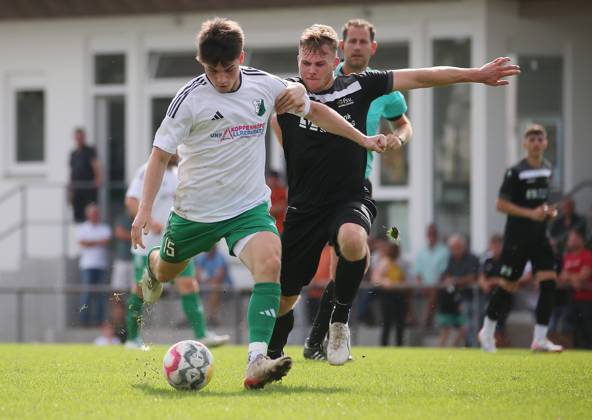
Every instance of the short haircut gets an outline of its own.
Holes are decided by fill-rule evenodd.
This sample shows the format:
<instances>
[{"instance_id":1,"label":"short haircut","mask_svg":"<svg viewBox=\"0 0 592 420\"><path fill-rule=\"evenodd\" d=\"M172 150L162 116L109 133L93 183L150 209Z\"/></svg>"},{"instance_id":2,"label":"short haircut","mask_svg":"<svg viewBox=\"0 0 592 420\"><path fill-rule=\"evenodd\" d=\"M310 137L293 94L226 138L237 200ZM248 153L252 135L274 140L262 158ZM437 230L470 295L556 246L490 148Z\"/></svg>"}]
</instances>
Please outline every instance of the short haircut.
<instances>
[{"instance_id":1,"label":"short haircut","mask_svg":"<svg viewBox=\"0 0 592 420\"><path fill-rule=\"evenodd\" d=\"M356 27L361 28L368 29L370 36L371 41L374 41L375 37L375 29L373 24L366 20L358 18L354 19L350 19L343 25L342 30L342 39L345 41L347 38L348 31L350 27Z\"/></svg>"},{"instance_id":2,"label":"short haircut","mask_svg":"<svg viewBox=\"0 0 592 420\"><path fill-rule=\"evenodd\" d=\"M526 139L527 138L531 135L541 135L545 138L547 138L547 134L546 130L542 125L534 123L535 124L530 124L527 128L524 134L524 138Z\"/></svg>"},{"instance_id":3,"label":"short haircut","mask_svg":"<svg viewBox=\"0 0 592 420\"><path fill-rule=\"evenodd\" d=\"M490 239L490 243L503 243L503 236L500 234L496 233L496 234L491 235Z\"/></svg>"},{"instance_id":4,"label":"short haircut","mask_svg":"<svg viewBox=\"0 0 592 420\"><path fill-rule=\"evenodd\" d=\"M219 64L226 65L237 59L240 55L243 49L244 41L244 34L241 27L237 22L224 18L217 17L203 23L200 31L197 35L196 39L198 54L198 58L201 63L216 66Z\"/></svg>"},{"instance_id":5,"label":"short haircut","mask_svg":"<svg viewBox=\"0 0 592 420\"><path fill-rule=\"evenodd\" d=\"M317 52L324 46L327 45L333 53L337 54L338 42L338 36L336 31L331 26L318 24L315 24L304 30L300 38L299 44L299 48L306 51Z\"/></svg>"}]
</instances>

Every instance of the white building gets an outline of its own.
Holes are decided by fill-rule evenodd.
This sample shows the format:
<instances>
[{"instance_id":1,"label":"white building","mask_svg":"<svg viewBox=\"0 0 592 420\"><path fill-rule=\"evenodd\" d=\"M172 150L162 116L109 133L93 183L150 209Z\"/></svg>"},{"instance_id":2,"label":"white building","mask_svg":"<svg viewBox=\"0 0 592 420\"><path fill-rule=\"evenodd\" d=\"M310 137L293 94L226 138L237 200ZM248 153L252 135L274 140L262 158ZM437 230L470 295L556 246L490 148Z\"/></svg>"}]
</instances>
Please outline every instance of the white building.
<instances>
[{"instance_id":1,"label":"white building","mask_svg":"<svg viewBox=\"0 0 592 420\"><path fill-rule=\"evenodd\" d=\"M373 180L381 211L377 229L393 225L400 227L405 251L413 255L424 243L424 227L435 220L445 234L458 230L469 235L474 252L484 251L489 234L501 231L504 219L493 206L505 168L521 157L520 132L529 121L539 121L548 128L552 145L548 157L556 165L556 188L564 192L591 176L592 141L588 119L592 94L592 7L585 1L480 0L368 1L361 6L352 1L219 1L220 10L176 0L153 2L111 0L71 9L59 2L30 1L0 11L0 231L0 270L23 273L23 261L50 261L76 253L64 189L69 177L68 157L73 145L72 132L75 127L86 127L90 144L95 144L109 181L102 192L102 202L108 216L117 211L125 184L148 156L153 135L172 96L185 81L202 71L194 60L194 37L203 20L219 14L239 21L246 33L247 64L278 74L296 74L297 41L302 30L313 23L326 23L338 29L351 17L363 17L375 23L379 50L371 66L382 69L439 65L478 66L497 56L510 56L523 67L523 75L506 88L462 85L432 90L418 90L408 93L409 115L414 127L414 138L402 154L386 155L377 160ZM282 169L281 149L270 140L269 166ZM592 201L589 191L576 196L580 212L590 208ZM51 275L31 282L56 284Z\"/></svg>"}]
</instances>

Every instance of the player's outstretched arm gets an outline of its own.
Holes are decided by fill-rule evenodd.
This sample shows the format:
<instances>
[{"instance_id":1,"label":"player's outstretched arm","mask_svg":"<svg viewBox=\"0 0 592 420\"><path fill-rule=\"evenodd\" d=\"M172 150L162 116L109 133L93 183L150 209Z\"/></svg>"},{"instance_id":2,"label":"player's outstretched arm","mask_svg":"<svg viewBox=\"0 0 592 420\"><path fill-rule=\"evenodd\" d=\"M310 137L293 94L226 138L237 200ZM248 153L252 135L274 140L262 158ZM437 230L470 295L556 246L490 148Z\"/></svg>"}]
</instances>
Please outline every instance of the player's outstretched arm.
<instances>
[{"instance_id":1,"label":"player's outstretched arm","mask_svg":"<svg viewBox=\"0 0 592 420\"><path fill-rule=\"evenodd\" d=\"M329 132L351 140L365 148L380 153L384 152L386 145L386 140L385 136L381 134L374 136L367 136L354 127L337 112L323 104L316 102L311 102L310 107L310 112L304 117L318 126Z\"/></svg>"},{"instance_id":2,"label":"player's outstretched arm","mask_svg":"<svg viewBox=\"0 0 592 420\"><path fill-rule=\"evenodd\" d=\"M133 222L131 231L132 245L134 249L138 247L145 248L142 239L142 233L147 234L150 230L151 214L154 200L160 188L167 165L172 155L162 150L157 147L153 147L148 163L145 174L141 200L137 210L137 213Z\"/></svg>"},{"instance_id":3,"label":"player's outstretched arm","mask_svg":"<svg viewBox=\"0 0 592 420\"><path fill-rule=\"evenodd\" d=\"M444 66L427 68L394 70L392 71L393 77L393 90L406 90L442 86L459 83L481 83L490 86L503 86L510 83L504 78L520 74L520 68L516 65L510 64L511 59L507 57L500 57L478 68L468 68L448 67Z\"/></svg>"}]
</instances>

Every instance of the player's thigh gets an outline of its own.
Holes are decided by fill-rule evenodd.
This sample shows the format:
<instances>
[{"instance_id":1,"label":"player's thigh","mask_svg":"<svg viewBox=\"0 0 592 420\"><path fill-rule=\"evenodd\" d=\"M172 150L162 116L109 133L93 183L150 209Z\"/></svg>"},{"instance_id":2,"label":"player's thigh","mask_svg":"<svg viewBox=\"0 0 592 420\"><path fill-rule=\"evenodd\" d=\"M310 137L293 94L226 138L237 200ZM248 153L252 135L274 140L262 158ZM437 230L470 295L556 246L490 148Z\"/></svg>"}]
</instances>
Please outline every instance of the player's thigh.
<instances>
[{"instance_id":1,"label":"player's thigh","mask_svg":"<svg viewBox=\"0 0 592 420\"><path fill-rule=\"evenodd\" d=\"M284 230L282 236L282 262L280 278L283 296L297 296L303 287L309 284L317 270L322 250L329 240L329 232L327 227L330 220L325 213L291 216L289 212L284 223Z\"/></svg>"},{"instance_id":2,"label":"player's thigh","mask_svg":"<svg viewBox=\"0 0 592 420\"><path fill-rule=\"evenodd\" d=\"M250 234L244 239L249 241L239 250L239 258L252 274L255 282L277 282L279 278L281 259L281 243L278 235L269 231L261 231Z\"/></svg>"},{"instance_id":3,"label":"player's thigh","mask_svg":"<svg viewBox=\"0 0 592 420\"><path fill-rule=\"evenodd\" d=\"M185 219L173 212L171 212L163 238L161 242L160 253L161 260L173 266L177 266L181 263L184 263L199 253L207 251L223 236L223 222L207 223L196 222ZM175 272L175 276L179 274L185 267L184 265L183 268ZM172 269L175 267L168 267Z\"/></svg>"},{"instance_id":4,"label":"player's thigh","mask_svg":"<svg viewBox=\"0 0 592 420\"><path fill-rule=\"evenodd\" d=\"M528 262L530 255L528 248L528 244L526 241L510 238L505 238L502 249L501 260L500 277L502 281L502 286L505 284L509 286L516 284L522 275L527 262Z\"/></svg>"},{"instance_id":5,"label":"player's thigh","mask_svg":"<svg viewBox=\"0 0 592 420\"><path fill-rule=\"evenodd\" d=\"M364 237L364 243L361 243L360 246L366 246L365 240L369 234L373 222L377 213L375 202L369 198L362 199L345 203L337 208L333 216L330 226L330 243L334 248L337 255L340 255L340 241L343 245L343 232L342 228L346 227L350 228L354 225L362 229L357 229L358 233L366 235L358 235Z\"/></svg>"},{"instance_id":6,"label":"player's thigh","mask_svg":"<svg viewBox=\"0 0 592 420\"><path fill-rule=\"evenodd\" d=\"M556 262L554 254L550 244L546 237L542 237L532 243L531 260L536 281L555 280L556 278Z\"/></svg>"}]
</instances>

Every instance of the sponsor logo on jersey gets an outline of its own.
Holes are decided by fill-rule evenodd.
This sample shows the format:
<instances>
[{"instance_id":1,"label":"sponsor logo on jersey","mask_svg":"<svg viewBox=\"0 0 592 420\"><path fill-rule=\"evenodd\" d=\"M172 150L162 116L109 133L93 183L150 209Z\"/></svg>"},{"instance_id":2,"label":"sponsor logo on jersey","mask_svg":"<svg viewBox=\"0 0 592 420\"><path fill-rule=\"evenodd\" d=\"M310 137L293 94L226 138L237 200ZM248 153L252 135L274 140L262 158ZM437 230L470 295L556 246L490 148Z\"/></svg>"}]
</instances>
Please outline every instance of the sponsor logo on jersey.
<instances>
[{"instance_id":1,"label":"sponsor logo on jersey","mask_svg":"<svg viewBox=\"0 0 592 420\"><path fill-rule=\"evenodd\" d=\"M300 117L299 127L302 128L312 131L315 131L323 133L326 131L315 124L308 120L303 117Z\"/></svg>"},{"instance_id":2,"label":"sponsor logo on jersey","mask_svg":"<svg viewBox=\"0 0 592 420\"><path fill-rule=\"evenodd\" d=\"M266 126L266 123L257 123L255 124L245 125L241 125L227 128L223 130L212 133L209 137L220 139L220 141L237 140L242 138L257 137L264 134Z\"/></svg>"},{"instance_id":3,"label":"sponsor logo on jersey","mask_svg":"<svg viewBox=\"0 0 592 420\"><path fill-rule=\"evenodd\" d=\"M213 121L216 120L222 119L225 117L218 111L217 110L214 116L211 120Z\"/></svg>"},{"instance_id":4,"label":"sponsor logo on jersey","mask_svg":"<svg viewBox=\"0 0 592 420\"><path fill-rule=\"evenodd\" d=\"M253 104L255 108L255 112L257 115L258 116L263 116L266 112L265 104L264 103L264 99L253 100Z\"/></svg>"},{"instance_id":5,"label":"sponsor logo on jersey","mask_svg":"<svg viewBox=\"0 0 592 420\"><path fill-rule=\"evenodd\" d=\"M342 107L349 106L354 104L354 102L353 98L349 97L346 97L339 99L336 104L338 105L336 106L340 108Z\"/></svg>"}]
</instances>

